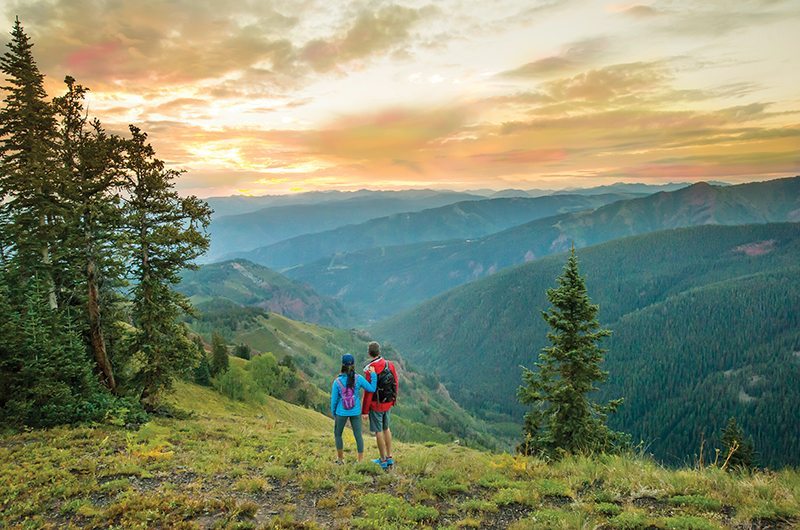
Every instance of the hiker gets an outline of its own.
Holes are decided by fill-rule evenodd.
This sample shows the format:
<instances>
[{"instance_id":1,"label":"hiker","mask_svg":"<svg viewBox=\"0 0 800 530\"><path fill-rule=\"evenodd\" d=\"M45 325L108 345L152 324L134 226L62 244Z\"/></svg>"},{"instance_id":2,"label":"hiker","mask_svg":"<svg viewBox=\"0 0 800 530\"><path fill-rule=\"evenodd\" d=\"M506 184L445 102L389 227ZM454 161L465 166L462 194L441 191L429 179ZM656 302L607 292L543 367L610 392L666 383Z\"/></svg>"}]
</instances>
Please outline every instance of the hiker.
<instances>
[{"instance_id":1,"label":"hiker","mask_svg":"<svg viewBox=\"0 0 800 530\"><path fill-rule=\"evenodd\" d=\"M394 364L386 360L381 356L379 342L370 342L368 348L368 353L371 359L365 367L365 375L370 382L376 384L375 390L365 392L362 410L362 419L369 419L370 432L375 435L380 457L372 461L380 466L385 471L394 465L391 443L392 439L390 427L390 411L396 402L399 387L397 374Z\"/></svg>"},{"instance_id":2,"label":"hiker","mask_svg":"<svg viewBox=\"0 0 800 530\"><path fill-rule=\"evenodd\" d=\"M360 416L361 406L361 390L363 389L369 392L375 392L377 378L370 382L362 376L355 373L355 360L352 354L344 354L341 359L341 372L334 380L331 392L331 411L334 417L334 435L337 454L336 464L340 465L344 464L343 445L342 433L349 418L357 446L357 459L359 463L363 460L364 444L362 434L362 420Z\"/></svg>"}]
</instances>

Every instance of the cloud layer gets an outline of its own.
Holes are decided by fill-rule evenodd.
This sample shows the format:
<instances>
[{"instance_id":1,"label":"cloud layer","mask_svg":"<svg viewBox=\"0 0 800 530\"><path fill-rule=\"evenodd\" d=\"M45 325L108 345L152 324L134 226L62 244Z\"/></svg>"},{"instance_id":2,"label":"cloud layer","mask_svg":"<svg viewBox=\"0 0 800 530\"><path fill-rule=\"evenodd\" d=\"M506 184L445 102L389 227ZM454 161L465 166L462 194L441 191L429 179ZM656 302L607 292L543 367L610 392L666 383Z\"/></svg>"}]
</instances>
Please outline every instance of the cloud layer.
<instances>
[{"instance_id":1,"label":"cloud layer","mask_svg":"<svg viewBox=\"0 0 800 530\"><path fill-rule=\"evenodd\" d=\"M563 187L624 180L751 180L800 172L800 100L795 89L800 79L800 57L796 52L800 30L800 5L788 0L695 3L667 0L636 4L609 4L578 0L530 2L503 0L483 6L462 0L389 2L324 2L320 0L234 0L223 5L212 0L169 0L141 3L106 0L25 0L4 4L7 27L18 14L35 43L34 52L53 95L62 91L61 80L68 73L92 89L89 108L111 128L122 131L130 121L148 130L160 155L173 166L188 170L180 184L185 191L205 195L235 193L281 193L293 190L375 187Z\"/></svg>"}]
</instances>

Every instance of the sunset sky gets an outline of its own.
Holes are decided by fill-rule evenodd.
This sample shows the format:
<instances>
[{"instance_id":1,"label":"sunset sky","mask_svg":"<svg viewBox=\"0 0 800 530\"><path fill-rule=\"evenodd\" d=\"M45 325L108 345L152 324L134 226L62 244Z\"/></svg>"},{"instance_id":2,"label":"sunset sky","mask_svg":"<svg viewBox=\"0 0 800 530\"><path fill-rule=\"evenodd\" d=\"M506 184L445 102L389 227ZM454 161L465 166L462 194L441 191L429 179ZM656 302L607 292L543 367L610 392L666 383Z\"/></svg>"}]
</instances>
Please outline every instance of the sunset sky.
<instances>
[{"instance_id":1,"label":"sunset sky","mask_svg":"<svg viewBox=\"0 0 800 530\"><path fill-rule=\"evenodd\" d=\"M147 130L160 157L186 172L178 182L182 192L201 195L268 194L327 189L472 188L559 188L625 181L652 182L715 180L740 182L800 174L800 0L789 0L616 3L596 0L346 2L326 0L136 0L0 0L6 32L17 14L35 43L34 52L51 95L62 93L65 73L91 89L88 109L111 130L124 131L128 122Z\"/></svg>"}]
</instances>

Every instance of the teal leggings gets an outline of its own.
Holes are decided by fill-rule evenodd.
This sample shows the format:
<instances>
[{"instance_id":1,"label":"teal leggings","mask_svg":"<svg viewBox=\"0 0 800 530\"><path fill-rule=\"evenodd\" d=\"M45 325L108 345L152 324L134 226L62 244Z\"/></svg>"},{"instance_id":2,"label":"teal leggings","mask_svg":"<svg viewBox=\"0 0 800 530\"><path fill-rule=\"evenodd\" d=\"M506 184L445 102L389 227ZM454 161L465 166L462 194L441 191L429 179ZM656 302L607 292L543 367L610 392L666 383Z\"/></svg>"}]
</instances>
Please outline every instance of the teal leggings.
<instances>
[{"instance_id":1,"label":"teal leggings","mask_svg":"<svg viewBox=\"0 0 800 530\"><path fill-rule=\"evenodd\" d=\"M343 450L343 442L342 435L346 424L349 418L356 442L358 453L363 453L364 449L364 444L362 434L362 421L360 416L343 416L335 415L334 437L335 437L336 450Z\"/></svg>"}]
</instances>

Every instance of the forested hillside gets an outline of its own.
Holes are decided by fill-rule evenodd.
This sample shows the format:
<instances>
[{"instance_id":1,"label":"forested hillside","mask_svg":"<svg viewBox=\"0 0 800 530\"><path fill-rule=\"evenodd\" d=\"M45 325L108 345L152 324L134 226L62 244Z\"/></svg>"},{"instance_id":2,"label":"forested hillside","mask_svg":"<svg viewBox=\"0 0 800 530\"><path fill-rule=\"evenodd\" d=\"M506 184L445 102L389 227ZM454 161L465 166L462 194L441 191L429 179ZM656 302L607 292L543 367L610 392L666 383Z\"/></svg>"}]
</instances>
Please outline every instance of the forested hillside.
<instances>
[{"instance_id":1,"label":"forested hillside","mask_svg":"<svg viewBox=\"0 0 800 530\"><path fill-rule=\"evenodd\" d=\"M215 261L231 253L246 251L303 234L322 231L395 213L417 211L480 197L464 193L444 191L419 194L384 194L359 196L337 201L329 201L313 204L303 204L269 207L247 213L215 218L209 228L212 243L204 259L206 262Z\"/></svg>"},{"instance_id":2,"label":"forested hillside","mask_svg":"<svg viewBox=\"0 0 800 530\"><path fill-rule=\"evenodd\" d=\"M798 462L797 385L791 382L800 376L800 295L797 264L800 259L800 224L790 223L725 227L709 226L665 231L608 242L578 252L591 297L600 307L600 321L616 332L605 345L610 349L605 366L612 373L602 397L627 399L619 414L611 417L611 425L644 440L659 458L675 461L698 452L702 430L713 434L733 414L753 437L765 463L774 465ZM432 371L452 388L455 400L486 418L501 420L510 415L520 422L522 410L514 398L520 365L532 366L546 340L547 328L539 313L548 306L544 295L563 265L564 256L551 256L454 290L371 328L376 337L387 338L421 368Z\"/></svg>"},{"instance_id":3,"label":"forested hillside","mask_svg":"<svg viewBox=\"0 0 800 530\"><path fill-rule=\"evenodd\" d=\"M597 209L565 214L535 221L475 240L423 243L346 253L287 271L288 276L313 285L319 292L339 299L363 320L379 319L401 311L456 286L490 275L508 266L519 264L568 249L571 244L581 247L622 237L670 228L708 224L740 224L798 220L800 214L800 177L718 188L702 183L672 192L664 192L641 198L615 202Z\"/></svg>"},{"instance_id":4,"label":"forested hillside","mask_svg":"<svg viewBox=\"0 0 800 530\"><path fill-rule=\"evenodd\" d=\"M296 370L299 377L312 386L276 381L276 388L262 389L281 399L292 397L292 401L328 414L332 380L339 373L341 354L350 353L355 356L359 368L367 362L367 346L371 338L363 332L323 327L297 321L258 309L228 305L216 301L198 306L198 315L188 321L191 328L211 343L213 333L220 334L226 342L235 345L245 344L252 349L254 363L261 365L268 362L261 356L271 358L273 369L279 371L278 365L291 372ZM494 429L473 417L451 399L446 388L431 375L420 373L407 363L401 354L389 346L384 348L384 356L396 363L401 380L402 394L397 406L394 431L401 441L449 441L458 438L470 445L499 448L499 443L488 433ZM250 362L244 362L227 375L229 382L241 390L243 399L258 386L251 379L251 373L264 367L253 367Z\"/></svg>"},{"instance_id":5,"label":"forested hillside","mask_svg":"<svg viewBox=\"0 0 800 530\"><path fill-rule=\"evenodd\" d=\"M369 220L363 223L341 227L331 230L299 236L241 254L241 256L254 262L278 269L311 262L341 252L421 242L480 237L534 220L562 213L593 208L632 196L621 194L604 194L591 196L573 195L557 195L534 198L502 198L460 202L442 207L415 212L406 212Z\"/></svg>"},{"instance_id":6,"label":"forested hillside","mask_svg":"<svg viewBox=\"0 0 800 530\"><path fill-rule=\"evenodd\" d=\"M177 290L187 296L193 304L213 310L220 300L228 300L238 305L253 306L285 315L290 318L319 324L335 326L346 326L352 318L339 302L327 297L320 296L309 286L301 284L265 267L241 259L204 265L195 270L183 271Z\"/></svg>"}]
</instances>

